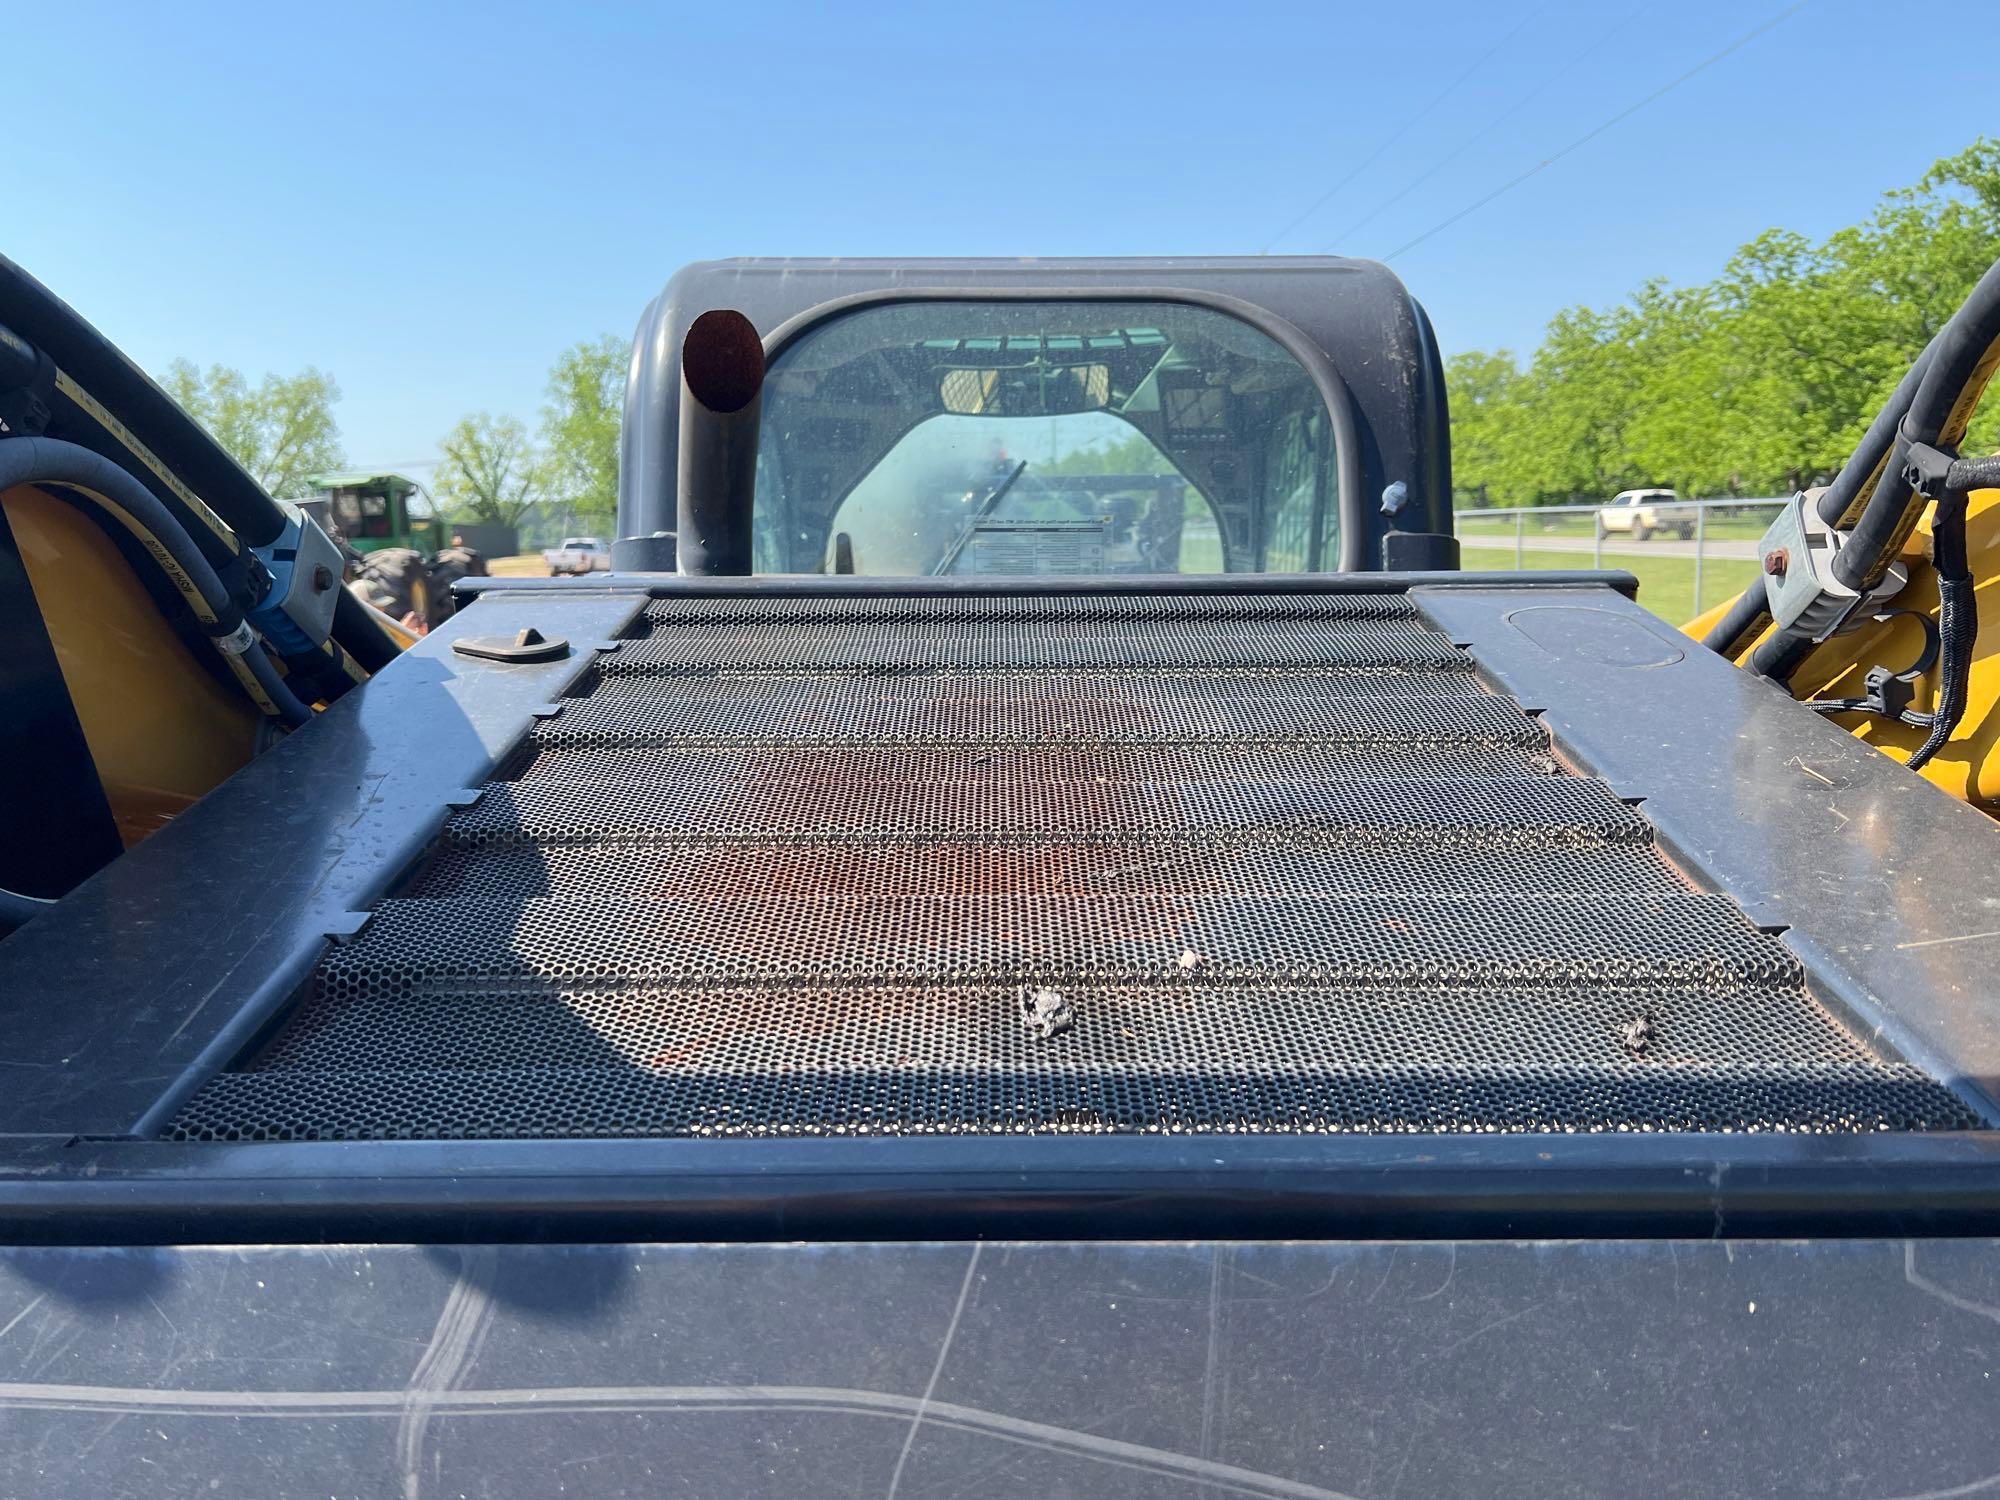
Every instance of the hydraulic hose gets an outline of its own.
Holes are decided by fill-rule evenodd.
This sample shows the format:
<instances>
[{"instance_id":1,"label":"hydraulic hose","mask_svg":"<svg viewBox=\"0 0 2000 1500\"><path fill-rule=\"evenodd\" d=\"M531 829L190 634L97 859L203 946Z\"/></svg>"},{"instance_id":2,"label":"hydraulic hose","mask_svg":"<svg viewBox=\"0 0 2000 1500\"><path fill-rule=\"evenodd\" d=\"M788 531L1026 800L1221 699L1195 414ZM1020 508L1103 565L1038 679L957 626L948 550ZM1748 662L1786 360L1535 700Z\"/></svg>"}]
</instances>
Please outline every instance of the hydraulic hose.
<instances>
[{"instance_id":1,"label":"hydraulic hose","mask_svg":"<svg viewBox=\"0 0 2000 1500\"><path fill-rule=\"evenodd\" d=\"M292 692L270 658L259 645L253 643L240 657L262 690L263 695L275 708L277 717L289 728L297 728L311 721L314 711Z\"/></svg>"},{"instance_id":2,"label":"hydraulic hose","mask_svg":"<svg viewBox=\"0 0 2000 1500\"><path fill-rule=\"evenodd\" d=\"M1881 478L1833 566L1834 577L1851 588L1873 587L1915 527L1923 502L1902 470L1910 447L1917 443L1949 448L1962 441L1969 419L2000 361L2000 262L1982 277L1961 309L1932 342L1931 355L1907 413L1900 423Z\"/></svg>"},{"instance_id":3,"label":"hydraulic hose","mask_svg":"<svg viewBox=\"0 0 2000 1500\"><path fill-rule=\"evenodd\" d=\"M2000 262L1987 270L1962 306L1921 355L1821 503L1821 517L1861 510L1831 568L1833 578L1862 594L1877 586L1914 530L1927 500L1912 484L1905 470L1913 445L1952 447L1962 439L1971 416L2000 362ZM1750 661L1753 671L1787 683L1815 646L1809 631L1795 628L1775 634L1760 644ZM1894 427L1886 456L1872 457L1889 428ZM1896 417L1897 404L1914 385L1906 410Z\"/></svg>"},{"instance_id":4,"label":"hydraulic hose","mask_svg":"<svg viewBox=\"0 0 2000 1500\"><path fill-rule=\"evenodd\" d=\"M1933 526L1933 558L1939 586L1938 628L1941 650L1938 691L1926 740L1905 762L1910 769L1921 769L1946 743L1962 718L1968 699L1972 652L1977 632L1976 593L1970 570L1966 531L1966 493L1962 489L1940 499Z\"/></svg>"},{"instance_id":5,"label":"hydraulic hose","mask_svg":"<svg viewBox=\"0 0 2000 1500\"><path fill-rule=\"evenodd\" d=\"M132 532L190 602L198 600L204 627L213 635L228 636L242 624L242 614L192 540L155 496L117 465L85 447L43 437L17 437L0 444L0 490L19 484L61 484L82 490L92 502Z\"/></svg>"},{"instance_id":6,"label":"hydraulic hose","mask_svg":"<svg viewBox=\"0 0 2000 1500\"><path fill-rule=\"evenodd\" d=\"M263 651L219 576L178 520L154 494L119 465L80 445L42 437L15 437L0 442L0 492L18 485L37 484L58 498L95 507L131 533L188 604L201 629L214 640L226 664L264 711L294 727L310 721L313 712L286 686Z\"/></svg>"},{"instance_id":7,"label":"hydraulic hose","mask_svg":"<svg viewBox=\"0 0 2000 1500\"><path fill-rule=\"evenodd\" d=\"M1943 450L1915 448L1911 468L1914 489L1935 495L1932 556L1939 587L1938 637L1940 644L1939 688L1925 741L1905 764L1918 770L1946 745L1962 718L1969 700L1970 671L1979 628L1976 586L1971 570L1967 531L1969 492L2000 485L2000 459L1950 459Z\"/></svg>"},{"instance_id":8,"label":"hydraulic hose","mask_svg":"<svg viewBox=\"0 0 2000 1500\"><path fill-rule=\"evenodd\" d=\"M1817 513L1828 526L1852 525L1878 486L1894 446L1896 434L1919 389L1942 336L1940 332L1919 355L1816 504ZM1767 590L1761 578L1750 585L1703 640L1706 646L1732 659L1741 653L1770 621ZM1802 637L1771 643L1750 663L1755 671L1787 681L1811 649L1811 641Z\"/></svg>"},{"instance_id":9,"label":"hydraulic hose","mask_svg":"<svg viewBox=\"0 0 2000 1500\"><path fill-rule=\"evenodd\" d=\"M1877 487L1895 443L1897 430L1911 408L1944 334L1935 335L1905 374L1827 490L1818 498L1816 510L1826 525L1840 527L1853 526Z\"/></svg>"},{"instance_id":10,"label":"hydraulic hose","mask_svg":"<svg viewBox=\"0 0 2000 1500\"><path fill-rule=\"evenodd\" d=\"M159 388L34 278L0 254L0 392L44 376L52 383L46 394L54 436L74 439L121 465L129 459L159 479L140 483L162 496L222 580L246 608L253 603L246 588L257 562L246 549L269 545L283 532L287 519L278 504ZM357 600L341 597L332 623L331 642L369 674L395 657L399 646ZM328 652L328 661L296 663L332 697L344 692L353 679L339 654Z\"/></svg>"},{"instance_id":11,"label":"hydraulic hose","mask_svg":"<svg viewBox=\"0 0 2000 1500\"><path fill-rule=\"evenodd\" d=\"M1762 580L1758 579L1743 591L1702 640L1705 647L1733 660L1744 648L1769 622L1768 595Z\"/></svg>"}]
</instances>

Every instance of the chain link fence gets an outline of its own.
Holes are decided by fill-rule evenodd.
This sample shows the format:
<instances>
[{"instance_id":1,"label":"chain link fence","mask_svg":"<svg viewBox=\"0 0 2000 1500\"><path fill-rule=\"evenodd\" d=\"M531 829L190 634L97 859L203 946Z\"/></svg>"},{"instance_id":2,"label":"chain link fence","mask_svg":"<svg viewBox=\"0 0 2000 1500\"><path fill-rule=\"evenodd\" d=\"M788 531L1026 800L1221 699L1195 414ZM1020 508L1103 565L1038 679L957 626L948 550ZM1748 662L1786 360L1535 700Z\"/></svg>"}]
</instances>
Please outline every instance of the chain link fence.
<instances>
[{"instance_id":1,"label":"chain link fence","mask_svg":"<svg viewBox=\"0 0 2000 1500\"><path fill-rule=\"evenodd\" d=\"M1785 500L1779 496L1747 499L1669 500L1625 504L1466 509L1455 512L1454 522L1467 570L1612 568L1632 572L1639 580L1639 603L1678 625L1737 594L1760 574L1758 541Z\"/></svg>"}]
</instances>

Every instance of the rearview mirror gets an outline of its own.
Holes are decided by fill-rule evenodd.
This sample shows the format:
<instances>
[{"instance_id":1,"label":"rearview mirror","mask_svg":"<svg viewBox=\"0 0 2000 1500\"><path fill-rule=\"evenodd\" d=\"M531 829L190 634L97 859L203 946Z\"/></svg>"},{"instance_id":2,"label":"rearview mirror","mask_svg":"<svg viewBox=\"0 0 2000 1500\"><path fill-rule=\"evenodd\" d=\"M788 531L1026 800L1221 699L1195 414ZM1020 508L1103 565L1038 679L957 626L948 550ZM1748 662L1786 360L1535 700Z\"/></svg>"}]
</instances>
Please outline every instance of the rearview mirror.
<instances>
[{"instance_id":1,"label":"rearview mirror","mask_svg":"<svg viewBox=\"0 0 2000 1500\"><path fill-rule=\"evenodd\" d=\"M951 414L1002 417L1074 414L1104 409L1109 403L1111 386L1110 366L1100 363L1068 365L1052 364L1038 359L1030 364L1004 368L956 368L944 370L940 380L939 397L942 408Z\"/></svg>"}]
</instances>

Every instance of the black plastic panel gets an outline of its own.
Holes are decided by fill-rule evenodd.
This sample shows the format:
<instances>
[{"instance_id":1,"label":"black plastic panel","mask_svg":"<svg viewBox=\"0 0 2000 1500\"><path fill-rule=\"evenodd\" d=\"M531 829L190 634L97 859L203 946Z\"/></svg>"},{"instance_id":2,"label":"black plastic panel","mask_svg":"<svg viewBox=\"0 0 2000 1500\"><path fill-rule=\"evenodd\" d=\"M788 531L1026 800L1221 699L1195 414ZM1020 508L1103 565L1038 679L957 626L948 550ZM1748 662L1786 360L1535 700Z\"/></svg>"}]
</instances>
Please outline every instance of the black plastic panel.
<instances>
[{"instance_id":1,"label":"black plastic panel","mask_svg":"<svg viewBox=\"0 0 2000 1500\"><path fill-rule=\"evenodd\" d=\"M1397 1495L1492 1500L1647 1497L1979 1495L2000 1465L2000 1431L1990 1419L2000 1348L2000 1248L1990 1241L1702 1242L1659 1243L1097 1243L254 1247L181 1251L13 1250L0 1255L0 1494L48 1500L175 1496L721 1497L774 1500L821 1495L1320 1500Z\"/></svg>"},{"instance_id":2,"label":"black plastic panel","mask_svg":"<svg viewBox=\"0 0 2000 1500\"><path fill-rule=\"evenodd\" d=\"M492 600L449 621L381 674L210 793L202 803L91 878L0 946L0 1020L6 1087L0 1090L0 1140L14 1135L121 1136L144 1132L149 1111L175 1107L183 1093L240 1051L304 981L331 933L353 930L359 916L433 841L453 801L515 746L541 706L589 664L588 642L617 633L639 608L639 598L601 590L558 597L547 591ZM449 647L459 633L508 632L530 625L578 643L571 657L543 665L509 666L456 656Z\"/></svg>"}]
</instances>

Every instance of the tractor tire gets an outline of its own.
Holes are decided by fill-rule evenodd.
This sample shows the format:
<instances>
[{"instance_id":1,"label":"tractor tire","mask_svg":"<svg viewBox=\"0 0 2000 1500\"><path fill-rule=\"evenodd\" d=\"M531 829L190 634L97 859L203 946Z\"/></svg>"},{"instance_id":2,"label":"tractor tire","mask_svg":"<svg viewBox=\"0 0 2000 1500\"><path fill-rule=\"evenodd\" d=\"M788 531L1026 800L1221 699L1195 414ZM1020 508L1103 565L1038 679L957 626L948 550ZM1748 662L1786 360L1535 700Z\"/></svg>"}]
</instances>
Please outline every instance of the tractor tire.
<instances>
[{"instance_id":1,"label":"tractor tire","mask_svg":"<svg viewBox=\"0 0 2000 1500\"><path fill-rule=\"evenodd\" d=\"M482 553L467 547L455 546L443 549L436 556L434 564L443 565L448 563L458 570L453 577L483 577L489 575Z\"/></svg>"},{"instance_id":2,"label":"tractor tire","mask_svg":"<svg viewBox=\"0 0 2000 1500\"><path fill-rule=\"evenodd\" d=\"M1682 522L1677 528L1680 539L1684 541L1692 541L1695 536L1696 528L1693 522Z\"/></svg>"},{"instance_id":3,"label":"tractor tire","mask_svg":"<svg viewBox=\"0 0 2000 1500\"><path fill-rule=\"evenodd\" d=\"M456 581L464 577L486 576L487 572L483 559L475 550L453 546L439 552L429 567L430 607L427 623L434 627L456 611L451 589Z\"/></svg>"},{"instance_id":4,"label":"tractor tire","mask_svg":"<svg viewBox=\"0 0 2000 1500\"><path fill-rule=\"evenodd\" d=\"M428 625L432 622L433 590L427 565L419 552L408 548L385 548L365 555L355 587L371 605L400 623L413 614Z\"/></svg>"}]
</instances>

